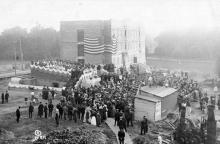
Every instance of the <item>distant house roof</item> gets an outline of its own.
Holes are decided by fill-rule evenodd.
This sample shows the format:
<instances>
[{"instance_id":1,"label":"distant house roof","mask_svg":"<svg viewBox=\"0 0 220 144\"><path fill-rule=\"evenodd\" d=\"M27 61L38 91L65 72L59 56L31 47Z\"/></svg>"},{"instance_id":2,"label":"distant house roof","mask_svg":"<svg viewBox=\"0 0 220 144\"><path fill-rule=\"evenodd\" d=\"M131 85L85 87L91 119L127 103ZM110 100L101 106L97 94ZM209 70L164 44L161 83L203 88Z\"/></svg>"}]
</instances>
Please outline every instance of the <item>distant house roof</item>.
<instances>
[{"instance_id":1,"label":"distant house roof","mask_svg":"<svg viewBox=\"0 0 220 144\"><path fill-rule=\"evenodd\" d=\"M159 87L152 87L144 86L143 88L142 86L140 90L144 92L149 93L162 98L167 96L177 91L177 90L173 88Z\"/></svg>"}]
</instances>

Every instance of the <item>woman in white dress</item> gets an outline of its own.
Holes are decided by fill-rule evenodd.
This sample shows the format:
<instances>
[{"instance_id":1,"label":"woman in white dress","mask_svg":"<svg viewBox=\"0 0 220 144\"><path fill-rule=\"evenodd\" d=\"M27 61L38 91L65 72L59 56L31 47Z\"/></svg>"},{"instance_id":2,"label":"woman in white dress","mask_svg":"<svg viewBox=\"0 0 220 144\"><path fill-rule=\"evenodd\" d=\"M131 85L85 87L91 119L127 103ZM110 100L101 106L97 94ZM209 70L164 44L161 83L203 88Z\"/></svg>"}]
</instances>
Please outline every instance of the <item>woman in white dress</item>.
<instances>
[{"instance_id":1,"label":"woman in white dress","mask_svg":"<svg viewBox=\"0 0 220 144\"><path fill-rule=\"evenodd\" d=\"M96 125L96 117L93 115L91 119L91 125L97 126Z\"/></svg>"}]
</instances>

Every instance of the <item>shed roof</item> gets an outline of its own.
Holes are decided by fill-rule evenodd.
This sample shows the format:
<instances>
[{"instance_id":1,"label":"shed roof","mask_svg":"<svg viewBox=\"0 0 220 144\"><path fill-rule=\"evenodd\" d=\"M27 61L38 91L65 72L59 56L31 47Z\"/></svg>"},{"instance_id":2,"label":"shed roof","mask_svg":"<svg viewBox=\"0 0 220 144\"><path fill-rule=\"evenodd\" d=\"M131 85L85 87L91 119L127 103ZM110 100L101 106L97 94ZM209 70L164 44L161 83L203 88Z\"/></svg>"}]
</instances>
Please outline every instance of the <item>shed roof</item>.
<instances>
[{"instance_id":1,"label":"shed roof","mask_svg":"<svg viewBox=\"0 0 220 144\"><path fill-rule=\"evenodd\" d=\"M177 91L177 90L173 88L159 87L153 87L143 86L145 87L141 87L140 91L141 89L141 91L155 95L159 97L163 97L162 98L167 96Z\"/></svg>"},{"instance_id":2,"label":"shed roof","mask_svg":"<svg viewBox=\"0 0 220 144\"><path fill-rule=\"evenodd\" d=\"M154 103L161 101L159 99L150 97L143 95L136 95L135 98L138 98L146 100L153 102L156 102Z\"/></svg>"}]
</instances>

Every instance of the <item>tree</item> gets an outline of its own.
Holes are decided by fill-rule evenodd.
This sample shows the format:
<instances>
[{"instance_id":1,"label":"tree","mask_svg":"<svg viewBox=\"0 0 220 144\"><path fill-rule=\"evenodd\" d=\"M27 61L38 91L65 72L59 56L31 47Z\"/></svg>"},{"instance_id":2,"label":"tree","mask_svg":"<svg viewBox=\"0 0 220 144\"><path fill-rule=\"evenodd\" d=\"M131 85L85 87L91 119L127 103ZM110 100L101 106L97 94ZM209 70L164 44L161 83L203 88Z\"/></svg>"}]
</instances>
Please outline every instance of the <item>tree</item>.
<instances>
[{"instance_id":1,"label":"tree","mask_svg":"<svg viewBox=\"0 0 220 144\"><path fill-rule=\"evenodd\" d=\"M24 59L26 60L30 60L46 58L55 58L59 57L59 32L51 28L44 28L38 25L38 26L33 27L29 33L28 33L26 29L23 29L19 27L15 27L10 29L4 30L0 36L0 51L1 49L0 58L3 59L10 59L10 60L14 59L14 53L16 48L18 56L19 58L20 56L20 44L23 51Z\"/></svg>"},{"instance_id":2,"label":"tree","mask_svg":"<svg viewBox=\"0 0 220 144\"><path fill-rule=\"evenodd\" d=\"M159 56L169 57L180 58L192 58L213 59L217 57L218 50L220 45L219 36L220 38L220 31L218 30L207 30L195 29L191 29L187 31L169 31L161 33L155 40L157 41L158 45L155 50L155 54Z\"/></svg>"},{"instance_id":3,"label":"tree","mask_svg":"<svg viewBox=\"0 0 220 144\"><path fill-rule=\"evenodd\" d=\"M13 28L4 30L1 35L0 38L0 51L1 51L0 55L1 59L14 59L14 56L15 50L18 51L19 51L18 46L18 40L22 38L27 36L27 32L26 29L24 29L19 27L15 27Z\"/></svg>"}]
</instances>

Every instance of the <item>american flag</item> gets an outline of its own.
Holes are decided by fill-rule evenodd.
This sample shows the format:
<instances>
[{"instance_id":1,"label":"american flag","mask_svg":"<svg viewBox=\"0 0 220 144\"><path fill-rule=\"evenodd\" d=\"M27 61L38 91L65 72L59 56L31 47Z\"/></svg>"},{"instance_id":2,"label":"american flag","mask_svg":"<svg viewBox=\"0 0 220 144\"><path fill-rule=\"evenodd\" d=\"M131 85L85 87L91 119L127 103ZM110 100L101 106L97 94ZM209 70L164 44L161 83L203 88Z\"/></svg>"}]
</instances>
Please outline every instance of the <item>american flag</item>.
<instances>
[{"instance_id":1,"label":"american flag","mask_svg":"<svg viewBox=\"0 0 220 144\"><path fill-rule=\"evenodd\" d=\"M112 39L112 40L111 44L105 45L106 44L101 44L98 38L91 38L85 37L84 40L84 52L88 54L100 54L106 52L108 52L114 54L117 52L117 40L113 34Z\"/></svg>"}]
</instances>

